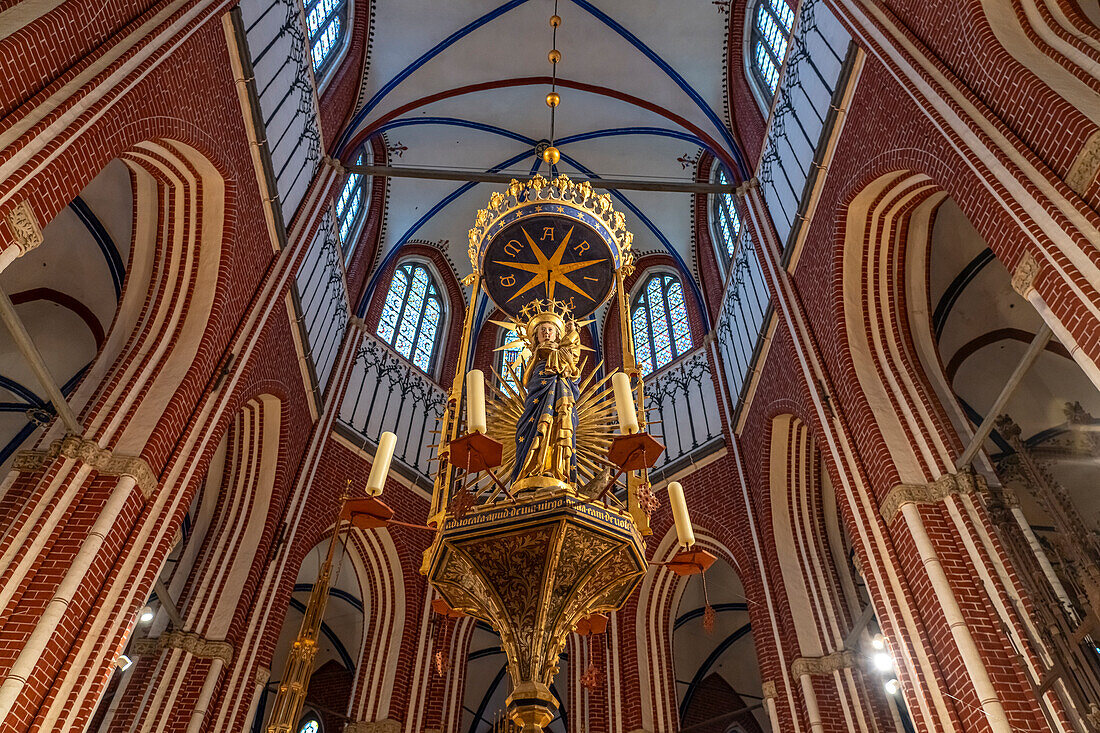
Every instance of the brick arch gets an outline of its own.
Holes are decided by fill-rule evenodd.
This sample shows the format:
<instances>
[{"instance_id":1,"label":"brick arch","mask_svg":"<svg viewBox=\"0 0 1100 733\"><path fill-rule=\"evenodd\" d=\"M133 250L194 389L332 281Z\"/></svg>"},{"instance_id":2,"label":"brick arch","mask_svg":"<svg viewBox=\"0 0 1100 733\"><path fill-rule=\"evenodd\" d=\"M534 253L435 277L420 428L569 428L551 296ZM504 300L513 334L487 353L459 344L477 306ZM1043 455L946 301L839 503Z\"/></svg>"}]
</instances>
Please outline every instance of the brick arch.
<instances>
[{"instance_id":1,"label":"brick arch","mask_svg":"<svg viewBox=\"0 0 1100 733\"><path fill-rule=\"evenodd\" d=\"M440 286L446 298L447 316L447 327L440 335L444 340L438 347L437 358L440 363L433 376L443 386L449 385L455 374L467 307L460 283L449 260L435 247L418 243L407 243L401 247L377 280L381 286L373 293L365 293L363 297L368 300L363 323L370 334L375 334L384 306L389 284L397 267L410 259L419 259L429 261L442 280Z\"/></svg>"}]
</instances>

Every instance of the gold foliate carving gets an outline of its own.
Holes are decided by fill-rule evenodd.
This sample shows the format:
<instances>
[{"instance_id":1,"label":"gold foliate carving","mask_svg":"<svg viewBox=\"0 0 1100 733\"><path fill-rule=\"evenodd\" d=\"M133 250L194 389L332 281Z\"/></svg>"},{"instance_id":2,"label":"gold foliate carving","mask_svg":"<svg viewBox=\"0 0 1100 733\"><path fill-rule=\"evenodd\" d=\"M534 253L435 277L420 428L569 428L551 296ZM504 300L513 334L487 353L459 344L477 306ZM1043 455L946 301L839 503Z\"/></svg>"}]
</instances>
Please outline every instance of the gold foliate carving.
<instances>
[{"instance_id":1,"label":"gold foliate carving","mask_svg":"<svg viewBox=\"0 0 1100 733\"><path fill-rule=\"evenodd\" d=\"M1034 288L1034 282L1040 271L1040 265L1033 255L1029 252L1025 252L1016 267L1011 281L1013 289L1024 298L1027 298L1028 293Z\"/></svg>"},{"instance_id":2,"label":"gold foliate carving","mask_svg":"<svg viewBox=\"0 0 1100 733\"><path fill-rule=\"evenodd\" d=\"M28 202L24 201L17 204L7 216L7 222L16 243L24 254L41 245L45 241L41 228L33 211Z\"/></svg>"},{"instance_id":3,"label":"gold foliate carving","mask_svg":"<svg viewBox=\"0 0 1100 733\"><path fill-rule=\"evenodd\" d=\"M836 671L855 667L855 653L850 650L843 650L819 657L801 657L795 660L791 666L792 675L799 677L805 675L813 676L831 674Z\"/></svg>"},{"instance_id":4,"label":"gold foliate carving","mask_svg":"<svg viewBox=\"0 0 1100 733\"><path fill-rule=\"evenodd\" d=\"M888 524L892 521L903 504L909 503L926 504L939 502L951 495L972 493L985 490L985 481L983 477L968 473L946 474L930 484L900 484L891 489L881 504L880 513Z\"/></svg>"},{"instance_id":5,"label":"gold foliate carving","mask_svg":"<svg viewBox=\"0 0 1100 733\"><path fill-rule=\"evenodd\" d=\"M102 448L94 441L71 435L56 441L45 451L20 451L13 462L13 468L22 472L34 472L56 457L78 460L89 465L101 474L112 476L128 476L133 477L146 498L151 497L158 485L157 477L143 458L116 454Z\"/></svg>"},{"instance_id":6,"label":"gold foliate carving","mask_svg":"<svg viewBox=\"0 0 1100 733\"><path fill-rule=\"evenodd\" d=\"M588 180L577 184L563 174L549 181L538 174L526 182L513 179L505 192L495 192L490 196L487 208L479 210L475 218L475 223L468 233L468 254L475 273L478 268L478 254L483 240L491 225L511 210L522 204L533 202L559 203L582 209L599 220L612 234L614 242L609 243L617 248L621 264L626 265L634 235L626 229L626 215L614 210L610 194L597 195Z\"/></svg>"}]
</instances>

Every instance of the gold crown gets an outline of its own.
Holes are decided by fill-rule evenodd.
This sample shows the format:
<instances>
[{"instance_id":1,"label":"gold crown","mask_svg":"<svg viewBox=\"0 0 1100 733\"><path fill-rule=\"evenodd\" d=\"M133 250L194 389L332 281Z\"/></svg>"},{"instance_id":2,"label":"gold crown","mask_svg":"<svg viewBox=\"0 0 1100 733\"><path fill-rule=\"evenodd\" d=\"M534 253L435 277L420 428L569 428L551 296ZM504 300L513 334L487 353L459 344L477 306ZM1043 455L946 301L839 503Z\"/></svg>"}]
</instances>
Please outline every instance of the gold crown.
<instances>
[{"instance_id":1,"label":"gold crown","mask_svg":"<svg viewBox=\"0 0 1100 733\"><path fill-rule=\"evenodd\" d=\"M491 226L507 213L520 206L533 202L548 203L559 203L585 212L600 221L611 234L613 241L607 243L616 249L624 276L628 276L633 269L633 254L631 250L633 234L626 229L626 215L614 210L610 194L597 194L589 182L576 183L562 174L549 181L538 174L526 182L513 179L505 192L495 192L491 194L487 208L478 211L474 225L469 231L468 253L475 272L480 268L478 259L482 243Z\"/></svg>"},{"instance_id":2,"label":"gold crown","mask_svg":"<svg viewBox=\"0 0 1100 733\"><path fill-rule=\"evenodd\" d=\"M550 322L556 326L559 332L559 337L564 334L566 322L572 320L572 312L567 304L556 299L544 300L536 299L525 305L520 312L521 319L526 322L526 331L527 335L533 335L535 330L541 323Z\"/></svg>"}]
</instances>

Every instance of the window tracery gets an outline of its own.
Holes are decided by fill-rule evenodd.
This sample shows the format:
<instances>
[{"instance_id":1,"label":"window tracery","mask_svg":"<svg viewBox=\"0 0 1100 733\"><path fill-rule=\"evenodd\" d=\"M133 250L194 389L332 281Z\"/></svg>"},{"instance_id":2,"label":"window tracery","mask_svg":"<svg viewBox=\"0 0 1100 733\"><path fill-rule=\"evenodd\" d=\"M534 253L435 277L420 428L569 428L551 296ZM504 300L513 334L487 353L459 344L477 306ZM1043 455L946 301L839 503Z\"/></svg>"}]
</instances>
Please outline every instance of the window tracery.
<instances>
[{"instance_id":1,"label":"window tracery","mask_svg":"<svg viewBox=\"0 0 1100 733\"><path fill-rule=\"evenodd\" d=\"M776 93L779 76L789 43L795 14L786 0L758 0L752 17L751 38L750 44L753 70L758 83L765 91L769 98Z\"/></svg>"},{"instance_id":2,"label":"window tracery","mask_svg":"<svg viewBox=\"0 0 1100 733\"><path fill-rule=\"evenodd\" d=\"M728 193L722 193L713 195L711 208L713 229L716 235L715 244L719 254L719 260L728 265L732 260L736 252L737 242L741 232L741 223L733 195ZM723 167L719 166L716 179L719 184L726 185L730 184L730 178Z\"/></svg>"},{"instance_id":3,"label":"window tracery","mask_svg":"<svg viewBox=\"0 0 1100 733\"><path fill-rule=\"evenodd\" d=\"M660 369L692 349L690 325L681 283L675 276L667 273L659 273L650 277L634 299L631 311L635 355L643 376Z\"/></svg>"},{"instance_id":4,"label":"window tracery","mask_svg":"<svg viewBox=\"0 0 1100 733\"><path fill-rule=\"evenodd\" d=\"M443 314L443 303L439 288L435 280L424 265L414 262L408 262L398 266L394 273L376 333L382 340L424 372L431 372L438 334Z\"/></svg>"},{"instance_id":5,"label":"window tracery","mask_svg":"<svg viewBox=\"0 0 1100 733\"><path fill-rule=\"evenodd\" d=\"M313 61L314 74L318 74L327 67L337 54L333 52L342 45L347 17L347 0L313 0L306 3L306 22Z\"/></svg>"},{"instance_id":6,"label":"window tracery","mask_svg":"<svg viewBox=\"0 0 1100 733\"><path fill-rule=\"evenodd\" d=\"M338 198L335 207L340 241L346 256L350 251L354 242L353 233L357 230L364 197L365 177L358 173L351 173L346 180ZM354 165L364 165L364 155L360 152Z\"/></svg>"}]
</instances>

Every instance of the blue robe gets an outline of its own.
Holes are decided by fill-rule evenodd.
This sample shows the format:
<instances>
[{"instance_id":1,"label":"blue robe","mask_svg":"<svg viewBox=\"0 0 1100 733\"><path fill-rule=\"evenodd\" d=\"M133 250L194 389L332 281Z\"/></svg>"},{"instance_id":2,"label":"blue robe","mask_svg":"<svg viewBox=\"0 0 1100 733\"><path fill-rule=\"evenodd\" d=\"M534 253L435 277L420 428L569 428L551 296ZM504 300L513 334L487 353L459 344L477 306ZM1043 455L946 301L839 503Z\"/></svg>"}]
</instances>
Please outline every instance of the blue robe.
<instances>
[{"instance_id":1,"label":"blue robe","mask_svg":"<svg viewBox=\"0 0 1100 733\"><path fill-rule=\"evenodd\" d=\"M576 382L563 375L548 369L546 360L542 360L533 366L528 377L524 409L519 418L516 431L516 461L511 480L515 482L519 478L526 461L529 450L539 437L538 432L540 422L544 416L549 416L553 422L559 399L568 394L572 396L571 403L575 404L579 397L579 388ZM572 450L569 471L569 481L575 484L577 480L576 453L576 433L578 422L576 410L571 409L571 446ZM552 434L547 439L554 439Z\"/></svg>"}]
</instances>

